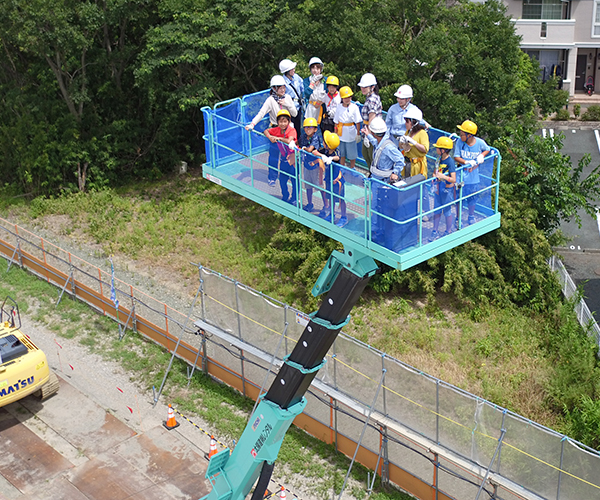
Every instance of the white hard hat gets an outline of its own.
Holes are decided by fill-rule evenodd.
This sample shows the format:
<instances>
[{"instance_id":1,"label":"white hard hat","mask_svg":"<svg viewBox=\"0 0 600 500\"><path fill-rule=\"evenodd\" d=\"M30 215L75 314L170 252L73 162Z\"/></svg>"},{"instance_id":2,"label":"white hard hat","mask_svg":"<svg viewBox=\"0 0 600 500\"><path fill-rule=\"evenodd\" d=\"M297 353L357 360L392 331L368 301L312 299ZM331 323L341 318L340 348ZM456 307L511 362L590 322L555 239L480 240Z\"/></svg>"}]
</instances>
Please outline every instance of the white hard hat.
<instances>
[{"instance_id":1,"label":"white hard hat","mask_svg":"<svg viewBox=\"0 0 600 500\"><path fill-rule=\"evenodd\" d=\"M361 78L361 79L358 84L359 87L364 87L373 86L377 84L377 82L375 76L371 73L365 73Z\"/></svg>"},{"instance_id":2,"label":"white hard hat","mask_svg":"<svg viewBox=\"0 0 600 500\"><path fill-rule=\"evenodd\" d=\"M423 115L421 110L415 106L416 107L410 107L406 112L404 115L404 119L412 119L420 121L423 119Z\"/></svg>"},{"instance_id":3,"label":"white hard hat","mask_svg":"<svg viewBox=\"0 0 600 500\"><path fill-rule=\"evenodd\" d=\"M281 73L284 74L291 70L295 68L297 64L294 62L288 59L283 59L279 64L279 68Z\"/></svg>"},{"instance_id":4,"label":"white hard hat","mask_svg":"<svg viewBox=\"0 0 600 500\"><path fill-rule=\"evenodd\" d=\"M282 75L275 75L271 78L270 83L270 87L279 86L285 86L285 81Z\"/></svg>"},{"instance_id":5,"label":"white hard hat","mask_svg":"<svg viewBox=\"0 0 600 500\"><path fill-rule=\"evenodd\" d=\"M393 95L398 98L412 98L413 96L413 92L412 88L408 85L401 85L398 89L396 93Z\"/></svg>"},{"instance_id":6,"label":"white hard hat","mask_svg":"<svg viewBox=\"0 0 600 500\"><path fill-rule=\"evenodd\" d=\"M322 66L324 65L321 59L317 57L312 57L309 62L309 69L312 65L316 64L320 64Z\"/></svg>"},{"instance_id":7,"label":"white hard hat","mask_svg":"<svg viewBox=\"0 0 600 500\"><path fill-rule=\"evenodd\" d=\"M370 122L368 126L372 133L377 134L383 134L387 132L387 126L383 118L379 117L374 117Z\"/></svg>"}]
</instances>

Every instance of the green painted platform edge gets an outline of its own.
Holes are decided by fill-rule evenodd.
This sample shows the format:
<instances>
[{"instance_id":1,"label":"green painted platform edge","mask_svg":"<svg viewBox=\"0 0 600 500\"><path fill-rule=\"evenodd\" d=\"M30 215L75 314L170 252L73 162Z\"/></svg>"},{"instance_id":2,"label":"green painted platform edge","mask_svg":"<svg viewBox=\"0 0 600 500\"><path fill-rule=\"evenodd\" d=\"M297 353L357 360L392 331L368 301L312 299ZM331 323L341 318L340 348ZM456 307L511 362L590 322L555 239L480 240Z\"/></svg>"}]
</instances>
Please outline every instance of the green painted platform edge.
<instances>
[{"instance_id":1,"label":"green painted platform edge","mask_svg":"<svg viewBox=\"0 0 600 500\"><path fill-rule=\"evenodd\" d=\"M438 240L399 254L352 234L342 228L338 228L332 224L326 223L320 218L297 207L293 207L287 203L226 175L221 175L218 169L204 163L203 168L203 177L212 182L235 192L261 205L296 221L343 244L345 248L353 248L358 250L378 261L396 269L405 270L475 238L494 230L500 227L500 213L494 214L479 222Z\"/></svg>"}]
</instances>

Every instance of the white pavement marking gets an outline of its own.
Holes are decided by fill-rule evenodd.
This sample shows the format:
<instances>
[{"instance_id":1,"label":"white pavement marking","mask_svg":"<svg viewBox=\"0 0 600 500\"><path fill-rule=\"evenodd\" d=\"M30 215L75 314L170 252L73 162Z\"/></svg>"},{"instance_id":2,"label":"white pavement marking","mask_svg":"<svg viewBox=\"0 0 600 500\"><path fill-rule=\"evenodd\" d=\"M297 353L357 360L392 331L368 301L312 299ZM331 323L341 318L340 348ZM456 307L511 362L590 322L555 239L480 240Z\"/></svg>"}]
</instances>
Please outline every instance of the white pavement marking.
<instances>
[{"instance_id":1,"label":"white pavement marking","mask_svg":"<svg viewBox=\"0 0 600 500\"><path fill-rule=\"evenodd\" d=\"M545 139L547 135L547 131L544 127L542 130L542 135L544 139Z\"/></svg>"},{"instance_id":2,"label":"white pavement marking","mask_svg":"<svg viewBox=\"0 0 600 500\"><path fill-rule=\"evenodd\" d=\"M550 138L554 138L554 129L549 129L549 132ZM554 148L553 148L555 152L557 151L557 147L555 145Z\"/></svg>"},{"instance_id":3,"label":"white pavement marking","mask_svg":"<svg viewBox=\"0 0 600 500\"><path fill-rule=\"evenodd\" d=\"M600 153L600 133L598 129L595 129L594 132L595 137L597 144L597 146Z\"/></svg>"},{"instance_id":4,"label":"white pavement marking","mask_svg":"<svg viewBox=\"0 0 600 500\"><path fill-rule=\"evenodd\" d=\"M598 207L596 207L596 216L598 228L599 236L600 234L600 208Z\"/></svg>"}]
</instances>

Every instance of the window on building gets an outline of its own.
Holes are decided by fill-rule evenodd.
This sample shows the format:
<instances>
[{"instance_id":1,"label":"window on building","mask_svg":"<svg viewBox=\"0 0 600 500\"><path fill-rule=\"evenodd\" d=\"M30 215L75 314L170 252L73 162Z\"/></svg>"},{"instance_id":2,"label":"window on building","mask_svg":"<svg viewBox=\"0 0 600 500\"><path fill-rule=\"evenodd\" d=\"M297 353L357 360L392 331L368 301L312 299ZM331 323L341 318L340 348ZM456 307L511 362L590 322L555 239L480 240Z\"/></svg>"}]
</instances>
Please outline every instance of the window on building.
<instances>
[{"instance_id":1,"label":"window on building","mask_svg":"<svg viewBox=\"0 0 600 500\"><path fill-rule=\"evenodd\" d=\"M570 19L570 2L562 0L523 0L523 4L522 19ZM599 0L594 0L597 4Z\"/></svg>"},{"instance_id":2,"label":"window on building","mask_svg":"<svg viewBox=\"0 0 600 500\"><path fill-rule=\"evenodd\" d=\"M593 16L594 21L592 31L592 36L596 37L600 37L600 0L595 0L594 3L594 18Z\"/></svg>"}]
</instances>

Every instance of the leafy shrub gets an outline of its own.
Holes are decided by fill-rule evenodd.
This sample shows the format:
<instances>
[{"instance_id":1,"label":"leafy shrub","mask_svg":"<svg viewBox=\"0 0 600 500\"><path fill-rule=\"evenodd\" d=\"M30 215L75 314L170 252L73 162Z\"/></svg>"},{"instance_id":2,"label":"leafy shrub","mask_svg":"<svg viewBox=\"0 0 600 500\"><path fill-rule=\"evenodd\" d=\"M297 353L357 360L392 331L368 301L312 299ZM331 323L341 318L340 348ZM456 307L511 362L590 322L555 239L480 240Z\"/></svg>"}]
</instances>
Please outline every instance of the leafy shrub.
<instances>
[{"instance_id":1,"label":"leafy shrub","mask_svg":"<svg viewBox=\"0 0 600 500\"><path fill-rule=\"evenodd\" d=\"M592 398L588 396L582 396L579 403L572 411L567 411L567 417L569 421L569 435L581 442L595 449L600 449L600 400Z\"/></svg>"},{"instance_id":2,"label":"leafy shrub","mask_svg":"<svg viewBox=\"0 0 600 500\"><path fill-rule=\"evenodd\" d=\"M596 105L592 105L590 106L589 106L586 112L585 111L581 117L581 120L586 121L600 121L600 106Z\"/></svg>"},{"instance_id":3,"label":"leafy shrub","mask_svg":"<svg viewBox=\"0 0 600 500\"><path fill-rule=\"evenodd\" d=\"M262 251L265 260L279 275L283 281L288 281L293 284L293 290L285 297L286 301L299 303L303 308L308 309L316 307L320 300L313 297L310 292L310 288L316 281L325 263L333 250L340 246L337 242L288 218L284 218L282 226L273 236L270 242Z\"/></svg>"},{"instance_id":4,"label":"leafy shrub","mask_svg":"<svg viewBox=\"0 0 600 500\"><path fill-rule=\"evenodd\" d=\"M542 116L557 112L567 104L569 95L567 90L557 90L557 82L554 78L544 82L538 81L536 85L534 85L534 93L536 101Z\"/></svg>"},{"instance_id":5,"label":"leafy shrub","mask_svg":"<svg viewBox=\"0 0 600 500\"><path fill-rule=\"evenodd\" d=\"M573 113L576 118L577 118L580 116L581 112L581 105L579 104L575 104L573 108Z\"/></svg>"},{"instance_id":6,"label":"leafy shrub","mask_svg":"<svg viewBox=\"0 0 600 500\"><path fill-rule=\"evenodd\" d=\"M563 109L558 110L553 120L558 121L567 121L571 118L570 117L569 111L563 108Z\"/></svg>"},{"instance_id":7,"label":"leafy shrub","mask_svg":"<svg viewBox=\"0 0 600 500\"><path fill-rule=\"evenodd\" d=\"M568 415L574 411L579 405L582 397L597 398L600 393L600 363L597 357L598 349L597 345L580 326L573 311L573 303L568 301L556 309L553 317L549 314L549 320L542 343L549 356L554 359L555 369L553 376L548 385L548 402L551 407Z\"/></svg>"}]
</instances>

